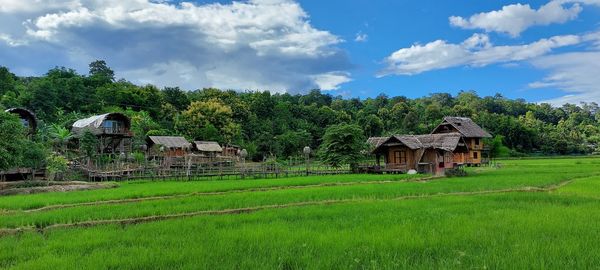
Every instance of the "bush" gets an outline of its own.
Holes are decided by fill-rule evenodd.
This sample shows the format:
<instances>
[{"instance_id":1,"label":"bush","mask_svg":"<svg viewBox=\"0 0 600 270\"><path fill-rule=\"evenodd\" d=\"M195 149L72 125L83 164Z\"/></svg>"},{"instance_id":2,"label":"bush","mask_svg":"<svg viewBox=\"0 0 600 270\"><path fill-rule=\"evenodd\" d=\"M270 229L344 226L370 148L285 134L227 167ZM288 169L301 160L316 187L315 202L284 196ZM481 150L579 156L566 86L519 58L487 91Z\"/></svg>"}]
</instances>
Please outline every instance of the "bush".
<instances>
[{"instance_id":1,"label":"bush","mask_svg":"<svg viewBox=\"0 0 600 270\"><path fill-rule=\"evenodd\" d=\"M60 155L54 154L53 154L49 156L48 157L46 161L46 168L49 175L48 181L49 180L51 181L56 180L62 180L62 174L64 174L68 168L68 163L67 159Z\"/></svg>"},{"instance_id":2,"label":"bush","mask_svg":"<svg viewBox=\"0 0 600 270\"><path fill-rule=\"evenodd\" d=\"M462 167L455 167L457 168L447 169L445 173L447 177L462 177L467 176L467 174L466 170Z\"/></svg>"}]
</instances>

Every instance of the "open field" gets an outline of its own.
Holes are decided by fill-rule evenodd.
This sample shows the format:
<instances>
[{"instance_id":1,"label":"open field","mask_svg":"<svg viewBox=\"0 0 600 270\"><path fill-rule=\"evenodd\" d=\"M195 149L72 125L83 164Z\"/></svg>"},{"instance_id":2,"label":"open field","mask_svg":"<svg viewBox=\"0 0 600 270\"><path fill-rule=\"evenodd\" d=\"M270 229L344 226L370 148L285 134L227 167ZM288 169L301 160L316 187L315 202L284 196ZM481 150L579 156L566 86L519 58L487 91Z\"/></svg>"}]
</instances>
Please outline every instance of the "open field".
<instances>
[{"instance_id":1,"label":"open field","mask_svg":"<svg viewBox=\"0 0 600 270\"><path fill-rule=\"evenodd\" d=\"M346 175L255 180L237 180L190 182L126 182L113 189L0 197L0 267L20 269L109 268L257 269L341 269L454 268L593 268L600 265L600 201L600 158L507 160L498 168L470 168L470 176L461 178L432 178L425 176L391 175Z\"/></svg>"}]
</instances>

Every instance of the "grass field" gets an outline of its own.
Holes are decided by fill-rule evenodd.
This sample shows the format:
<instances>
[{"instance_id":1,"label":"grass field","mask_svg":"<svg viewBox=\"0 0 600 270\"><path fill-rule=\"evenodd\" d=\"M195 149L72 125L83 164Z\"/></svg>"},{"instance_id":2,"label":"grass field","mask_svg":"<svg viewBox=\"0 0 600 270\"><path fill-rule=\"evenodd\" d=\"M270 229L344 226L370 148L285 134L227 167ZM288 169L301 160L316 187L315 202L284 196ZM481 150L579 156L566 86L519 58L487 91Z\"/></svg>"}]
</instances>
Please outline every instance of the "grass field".
<instances>
[{"instance_id":1,"label":"grass field","mask_svg":"<svg viewBox=\"0 0 600 270\"><path fill-rule=\"evenodd\" d=\"M547 269L598 268L600 260L600 158L504 160L499 168L471 168L466 178L432 178L425 176L391 175L345 175L275 179L186 182L126 182L113 189L0 197L0 267L20 269L103 269L112 268L139 269L162 268L195 269L377 269L488 268Z\"/></svg>"}]
</instances>

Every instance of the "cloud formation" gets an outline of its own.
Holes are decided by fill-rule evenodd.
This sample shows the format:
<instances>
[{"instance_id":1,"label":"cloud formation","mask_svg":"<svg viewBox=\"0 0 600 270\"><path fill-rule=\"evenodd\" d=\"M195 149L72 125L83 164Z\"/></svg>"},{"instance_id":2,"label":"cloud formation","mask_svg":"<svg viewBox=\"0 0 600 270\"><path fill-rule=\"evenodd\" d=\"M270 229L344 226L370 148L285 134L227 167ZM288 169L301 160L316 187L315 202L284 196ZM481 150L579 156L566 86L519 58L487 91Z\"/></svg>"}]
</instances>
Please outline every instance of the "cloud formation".
<instances>
[{"instance_id":1,"label":"cloud formation","mask_svg":"<svg viewBox=\"0 0 600 270\"><path fill-rule=\"evenodd\" d=\"M513 4L504 6L499 10L479 13L466 18L458 16L451 16L449 19L451 25L465 29L482 29L488 32L497 32L506 33L513 37L517 37L524 31L532 26L541 25L547 25L557 23L563 23L575 19L582 10L580 3L589 4L596 4L600 1L595 0L581 1L575 1L555 0L549 2L538 9L534 9L528 4Z\"/></svg>"},{"instance_id":2,"label":"cloud formation","mask_svg":"<svg viewBox=\"0 0 600 270\"><path fill-rule=\"evenodd\" d=\"M343 41L331 32L316 29L309 23L308 16L299 4L291 0L252 0L227 4L195 4L186 2L175 4L164 1L76 0L65 1L51 0L0 0L0 26L0 45L0 58L16 59L21 51L42 48L51 52L49 56L55 60L68 59L67 65L83 66L95 59L105 59L120 75L139 83L151 83L159 85L180 85L187 88L215 87L237 89L267 89L275 91L304 91L312 88L337 89L339 85L350 80L350 74L346 71L352 67L345 53L335 46Z\"/></svg>"},{"instance_id":3,"label":"cloud formation","mask_svg":"<svg viewBox=\"0 0 600 270\"><path fill-rule=\"evenodd\" d=\"M600 70L600 51L590 51L586 52L574 52L542 57L531 62L535 67L549 71L549 75L541 80L528 84L532 88L555 88L562 89L567 92L567 95L555 99L544 101L556 105L560 105L566 103L578 104L581 102L600 101L600 76L598 76L598 70Z\"/></svg>"},{"instance_id":4,"label":"cloud formation","mask_svg":"<svg viewBox=\"0 0 600 270\"><path fill-rule=\"evenodd\" d=\"M428 71L460 66L473 66L480 67L492 64L527 60L547 54L556 48L578 44L582 41L582 37L575 35L570 35L556 36L545 39L541 39L535 42L523 45L501 46L495 46L491 43L488 35L484 34L475 34L458 44L449 43L443 40L437 40L424 45L416 44L408 48L403 48L388 56L384 61L388 66L377 75L380 77L391 75L413 75Z\"/></svg>"}]
</instances>

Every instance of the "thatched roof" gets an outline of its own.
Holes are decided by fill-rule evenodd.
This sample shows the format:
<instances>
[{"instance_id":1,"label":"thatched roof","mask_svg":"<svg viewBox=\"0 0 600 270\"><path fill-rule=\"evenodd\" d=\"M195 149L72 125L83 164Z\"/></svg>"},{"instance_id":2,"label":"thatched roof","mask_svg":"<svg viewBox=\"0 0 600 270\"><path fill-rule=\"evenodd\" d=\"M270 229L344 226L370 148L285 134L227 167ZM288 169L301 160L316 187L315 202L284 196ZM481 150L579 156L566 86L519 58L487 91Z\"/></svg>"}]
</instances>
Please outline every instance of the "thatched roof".
<instances>
[{"instance_id":1,"label":"thatched roof","mask_svg":"<svg viewBox=\"0 0 600 270\"><path fill-rule=\"evenodd\" d=\"M194 143L197 150L203 152L221 152L223 151L221 147L217 142L211 141L195 141Z\"/></svg>"},{"instance_id":2,"label":"thatched roof","mask_svg":"<svg viewBox=\"0 0 600 270\"><path fill-rule=\"evenodd\" d=\"M100 115L96 115L83 119L77 120L72 126L72 131L76 134L83 134L87 129L91 132L96 135L103 134L104 130L103 129L103 122L106 120L118 120L124 123L125 129L129 130L131 125L130 119L125 115L121 113L108 113Z\"/></svg>"},{"instance_id":3,"label":"thatched roof","mask_svg":"<svg viewBox=\"0 0 600 270\"><path fill-rule=\"evenodd\" d=\"M470 138L491 138L492 136L486 131L478 125L471 119L466 117L445 117L442 123L435 128L432 133L442 133L448 131L448 125L455 129L465 137Z\"/></svg>"},{"instance_id":4,"label":"thatched roof","mask_svg":"<svg viewBox=\"0 0 600 270\"><path fill-rule=\"evenodd\" d=\"M11 108L4 111L6 112L16 114L22 119L26 120L28 125L30 129L30 133L34 133L36 131L37 127L37 120L35 114L31 111L27 109L23 108Z\"/></svg>"},{"instance_id":5,"label":"thatched roof","mask_svg":"<svg viewBox=\"0 0 600 270\"><path fill-rule=\"evenodd\" d=\"M190 148L191 144L183 137L177 136L148 136L147 141L148 141L150 145L160 145L170 149L176 149L180 148L181 149Z\"/></svg>"},{"instance_id":6,"label":"thatched roof","mask_svg":"<svg viewBox=\"0 0 600 270\"><path fill-rule=\"evenodd\" d=\"M388 137L370 137L367 142L373 146L374 152L383 145L394 142L398 142L413 150L424 148L429 148L438 149L446 151L454 151L457 147L461 139L461 133L445 133L441 134L413 135L395 135Z\"/></svg>"}]
</instances>

